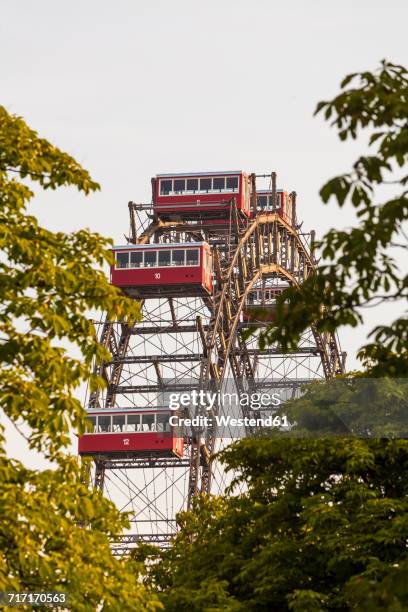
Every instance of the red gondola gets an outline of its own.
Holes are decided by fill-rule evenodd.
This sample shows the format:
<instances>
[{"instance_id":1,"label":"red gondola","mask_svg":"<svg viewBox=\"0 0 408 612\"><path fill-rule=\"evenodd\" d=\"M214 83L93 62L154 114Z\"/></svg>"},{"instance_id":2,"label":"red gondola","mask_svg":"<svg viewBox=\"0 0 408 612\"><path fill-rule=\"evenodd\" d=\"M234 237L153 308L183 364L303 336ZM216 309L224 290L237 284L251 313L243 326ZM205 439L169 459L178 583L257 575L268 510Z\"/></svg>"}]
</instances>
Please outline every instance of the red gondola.
<instances>
[{"instance_id":1,"label":"red gondola","mask_svg":"<svg viewBox=\"0 0 408 612\"><path fill-rule=\"evenodd\" d=\"M169 418L173 413L165 409L138 410L139 409L115 409L93 410L88 411L87 419L91 422L91 431L79 436L78 445L78 451L80 455L116 454L149 454L153 453L163 456L175 455L182 458L184 451L184 439L179 427L171 427Z\"/></svg>"},{"instance_id":2,"label":"red gondola","mask_svg":"<svg viewBox=\"0 0 408 612\"><path fill-rule=\"evenodd\" d=\"M271 190L257 190L257 206L258 212L265 213L275 212L279 214L285 222L292 226L292 204L290 195L285 191L280 189L276 191L276 206L274 211L272 192Z\"/></svg>"},{"instance_id":3,"label":"red gondola","mask_svg":"<svg viewBox=\"0 0 408 612\"><path fill-rule=\"evenodd\" d=\"M288 288L287 286L277 286L273 287L255 289L249 292L243 315L243 320L246 322L271 322L275 319L276 305L276 300L284 290Z\"/></svg>"},{"instance_id":4,"label":"red gondola","mask_svg":"<svg viewBox=\"0 0 408 612\"><path fill-rule=\"evenodd\" d=\"M186 294L188 290L191 296L206 296L212 292L212 258L210 246L205 242L195 242L191 243L138 245L114 246L115 262L111 269L111 284L120 287L129 295L136 298L156 297L181 293Z\"/></svg>"},{"instance_id":5,"label":"red gondola","mask_svg":"<svg viewBox=\"0 0 408 612\"><path fill-rule=\"evenodd\" d=\"M250 176L242 171L230 171L226 172L169 174L158 174L152 181L153 208L155 213L163 218L177 214L187 220L210 215L212 219L219 218L227 218L230 214L230 203L235 200L237 208L246 216L250 217L250 195L251 185Z\"/></svg>"}]
</instances>

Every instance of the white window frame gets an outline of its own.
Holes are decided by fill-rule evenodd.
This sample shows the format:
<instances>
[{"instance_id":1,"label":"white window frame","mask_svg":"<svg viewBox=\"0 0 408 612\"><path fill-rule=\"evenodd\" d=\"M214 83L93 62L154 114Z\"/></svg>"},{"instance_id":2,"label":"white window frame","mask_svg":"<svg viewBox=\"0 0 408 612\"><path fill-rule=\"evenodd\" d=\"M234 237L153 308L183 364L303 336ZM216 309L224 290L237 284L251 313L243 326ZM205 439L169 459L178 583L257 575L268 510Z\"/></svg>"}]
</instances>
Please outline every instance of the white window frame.
<instances>
[{"instance_id":1,"label":"white window frame","mask_svg":"<svg viewBox=\"0 0 408 612\"><path fill-rule=\"evenodd\" d=\"M189 177L184 180L186 180L185 184L186 188L186 190L183 192L188 195L193 195L200 192L199 185L200 187L200 177ZM198 189L195 190L187 189L187 182L189 180L197 180L198 185Z\"/></svg>"},{"instance_id":2,"label":"white window frame","mask_svg":"<svg viewBox=\"0 0 408 612\"><path fill-rule=\"evenodd\" d=\"M258 194L258 198L266 198L266 206L262 207L259 201L258 202L259 207L263 209L264 210L268 208L269 206L269 198L268 194Z\"/></svg>"},{"instance_id":3,"label":"white window frame","mask_svg":"<svg viewBox=\"0 0 408 612\"><path fill-rule=\"evenodd\" d=\"M169 178L165 179L164 177L163 179L159 179L159 197L166 197L172 194L173 192L173 187L174 185L173 180L175 179ZM161 192L161 182L164 181L171 182L171 189L169 193L163 194Z\"/></svg>"},{"instance_id":4,"label":"white window frame","mask_svg":"<svg viewBox=\"0 0 408 612\"><path fill-rule=\"evenodd\" d=\"M96 415L97 419L96 427L97 429L96 433L99 435L107 434L111 434L112 432L112 414L108 414L110 415ZM110 423L107 431L99 431L99 416L103 416L104 418L109 417L110 419Z\"/></svg>"},{"instance_id":5,"label":"white window frame","mask_svg":"<svg viewBox=\"0 0 408 612\"><path fill-rule=\"evenodd\" d=\"M186 248L174 248L176 249L172 249L171 262L170 268L171 267L186 267ZM184 262L182 265L177 263L173 264L173 253L177 252L181 252L179 251L183 251L184 255Z\"/></svg>"},{"instance_id":6,"label":"white window frame","mask_svg":"<svg viewBox=\"0 0 408 612\"><path fill-rule=\"evenodd\" d=\"M126 415L126 419L125 428L126 433L140 433L142 432L141 427L141 414L136 414L134 413L130 415ZM138 422L135 424L131 424L133 425L131 426L136 425L136 430L129 430L128 427L128 416L137 416L138 418Z\"/></svg>"},{"instance_id":7,"label":"white window frame","mask_svg":"<svg viewBox=\"0 0 408 612\"><path fill-rule=\"evenodd\" d=\"M240 181L241 175L237 174L238 175L228 175L198 176L166 178L159 178L159 197L173 197L176 195L199 195L212 194L239 193L240 189ZM187 180L191 180L189 179L199 180L198 190L189 190L179 191L174 189L174 181L179 180L184 180L185 187L187 187ZM172 181L172 188L170 192L165 194L161 193L161 181ZM224 190L214 189L213 186L213 180L219 178L224 178ZM200 183L201 179L211 179L211 189L202 191ZM228 178L237 178L238 182L237 188L227 188L226 183Z\"/></svg>"},{"instance_id":8,"label":"white window frame","mask_svg":"<svg viewBox=\"0 0 408 612\"><path fill-rule=\"evenodd\" d=\"M168 268L172 267L172 259L171 255L172 249L160 249L158 250L157 251L157 267L160 268ZM159 254L162 252L169 252L170 254L170 261L168 265L169 266L166 266L160 265L159 260Z\"/></svg>"},{"instance_id":9,"label":"white window frame","mask_svg":"<svg viewBox=\"0 0 408 612\"><path fill-rule=\"evenodd\" d=\"M130 251L115 251L115 269L118 270L122 270L129 269L130 259ZM127 254L128 256L128 265L125 267L117 267L117 264L118 260L116 256L119 254Z\"/></svg>"},{"instance_id":10,"label":"white window frame","mask_svg":"<svg viewBox=\"0 0 408 612\"><path fill-rule=\"evenodd\" d=\"M145 250L147 251L143 251L143 268L146 269L151 269L156 268L158 267L157 262L158 264L158 251L156 250ZM155 254L155 260L156 260L154 265L146 265L146 254Z\"/></svg>"},{"instance_id":11,"label":"white window frame","mask_svg":"<svg viewBox=\"0 0 408 612\"><path fill-rule=\"evenodd\" d=\"M119 413L117 414L112 414L111 417L111 433L124 433L126 432L127 422L127 415L125 414ZM123 426L124 429L116 431L112 428L114 428L113 419L115 417L124 417L124 421Z\"/></svg>"},{"instance_id":12,"label":"white window frame","mask_svg":"<svg viewBox=\"0 0 408 612\"><path fill-rule=\"evenodd\" d=\"M103 415L90 415L86 418L95 418L95 430L90 432L86 432L86 435L98 435L113 434L136 433L146 433L157 432L157 415L160 413L133 413L130 415L122 413ZM125 418L124 429L120 431L113 431L113 416L124 416ZM98 431L99 425L99 416L106 418L109 415L110 422L108 431ZM143 420L143 415L153 416L153 428L148 430L142 430ZM136 431L132 430L128 430L128 416L139 416L139 421L136 425ZM170 412L163 412L162 414L167 415L169 420ZM171 432L171 425L168 430L164 429L163 432Z\"/></svg>"},{"instance_id":13,"label":"white window frame","mask_svg":"<svg viewBox=\"0 0 408 612\"><path fill-rule=\"evenodd\" d=\"M98 415L87 415L86 420L90 421L90 419L95 419L95 422L93 426L94 427L93 431L87 431L86 434L94 434L98 433L97 430L98 425L97 418Z\"/></svg>"},{"instance_id":14,"label":"white window frame","mask_svg":"<svg viewBox=\"0 0 408 612\"><path fill-rule=\"evenodd\" d=\"M129 251L129 269L136 269L136 270L144 268L144 251L138 251L133 250ZM131 262L131 254L134 253L139 253L137 252L141 253L142 257L141 265L139 266L133 266Z\"/></svg>"},{"instance_id":15,"label":"white window frame","mask_svg":"<svg viewBox=\"0 0 408 612\"><path fill-rule=\"evenodd\" d=\"M147 250L139 251L143 254L142 261L142 265L138 267L131 266L130 253L134 252L136 251L127 251L128 255L128 268L116 268L116 255L115 258L115 270L139 270L162 269L181 267L200 267L201 263L201 247L190 246L188 247L183 247L169 248L153 250ZM163 266L159 265L159 256L158 254L162 251L168 251L172 253L177 250L178 251L184 250L184 265L173 265L173 261L172 254L170 257L170 266ZM198 264L187 264L187 258L186 251L188 250L198 250ZM151 252L156 253L156 265L152 266L145 266L145 253ZM117 251L114 253L119 253L122 251Z\"/></svg>"},{"instance_id":16,"label":"white window frame","mask_svg":"<svg viewBox=\"0 0 408 612\"><path fill-rule=\"evenodd\" d=\"M200 248L198 247L188 247L184 249L185 251L185 267L199 267L200 265ZM196 264L188 264L187 261L187 250L193 250L198 251L198 263Z\"/></svg>"},{"instance_id":17,"label":"white window frame","mask_svg":"<svg viewBox=\"0 0 408 612\"><path fill-rule=\"evenodd\" d=\"M187 178L182 177L184 178L178 177L180 178L174 178L173 181L173 192L171 192L175 195L184 195L186 191L185 186L186 188L186 182ZM175 187L175 181L184 181L184 190L176 190Z\"/></svg>"}]
</instances>

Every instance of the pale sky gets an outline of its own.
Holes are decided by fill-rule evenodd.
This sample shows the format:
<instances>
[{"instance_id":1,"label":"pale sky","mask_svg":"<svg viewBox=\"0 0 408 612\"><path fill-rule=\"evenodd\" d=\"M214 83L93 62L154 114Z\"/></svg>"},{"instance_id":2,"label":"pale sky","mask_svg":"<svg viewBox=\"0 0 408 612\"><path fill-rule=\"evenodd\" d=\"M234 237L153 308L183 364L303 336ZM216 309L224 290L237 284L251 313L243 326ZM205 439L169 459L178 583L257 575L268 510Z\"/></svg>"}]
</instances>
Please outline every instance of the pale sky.
<instances>
[{"instance_id":1,"label":"pale sky","mask_svg":"<svg viewBox=\"0 0 408 612\"><path fill-rule=\"evenodd\" d=\"M0 24L1 73L1 103L11 112L23 116L32 128L80 161L102 185L102 191L85 199L72 190L42 194L32 207L42 222L52 229L70 231L87 225L120 243L128 229L127 201L150 202L150 179L155 173L239 169L258 172L278 171L278 186L298 192L298 217L304 220L304 228L315 228L319 238L330 226L345 227L354 219L351 211L321 204L317 190L329 178L348 169L358 153L365 151L364 144L342 144L322 118L312 118L316 102L336 94L340 80L350 72L375 68L382 58L408 65L406 30L408 19L407 0L343 0L339 2L324 0L253 0L224 0L201 2L189 0L115 0L74 0L64 3L53 0L2 0ZM342 347L350 354L349 367L355 367L354 353L365 340L365 328L341 333ZM397 315L393 309L369 311L369 327Z\"/></svg>"}]
</instances>

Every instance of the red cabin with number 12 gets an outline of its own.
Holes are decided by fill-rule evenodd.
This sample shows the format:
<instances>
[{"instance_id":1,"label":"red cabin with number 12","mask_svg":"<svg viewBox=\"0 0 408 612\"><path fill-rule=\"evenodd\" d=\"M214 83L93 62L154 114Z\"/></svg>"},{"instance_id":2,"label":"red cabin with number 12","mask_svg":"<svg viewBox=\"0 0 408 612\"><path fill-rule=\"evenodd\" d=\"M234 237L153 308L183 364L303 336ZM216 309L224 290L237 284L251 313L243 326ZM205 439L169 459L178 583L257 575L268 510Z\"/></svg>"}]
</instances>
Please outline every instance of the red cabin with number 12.
<instances>
[{"instance_id":1,"label":"red cabin with number 12","mask_svg":"<svg viewBox=\"0 0 408 612\"><path fill-rule=\"evenodd\" d=\"M87 419L91 424L90 431L79 437L78 444L78 451L80 455L116 454L120 455L127 454L157 454L161 456L168 456L175 455L182 458L184 451L184 439L179 427L172 427L170 420L171 412L167 409L119 409L88 410Z\"/></svg>"}]
</instances>

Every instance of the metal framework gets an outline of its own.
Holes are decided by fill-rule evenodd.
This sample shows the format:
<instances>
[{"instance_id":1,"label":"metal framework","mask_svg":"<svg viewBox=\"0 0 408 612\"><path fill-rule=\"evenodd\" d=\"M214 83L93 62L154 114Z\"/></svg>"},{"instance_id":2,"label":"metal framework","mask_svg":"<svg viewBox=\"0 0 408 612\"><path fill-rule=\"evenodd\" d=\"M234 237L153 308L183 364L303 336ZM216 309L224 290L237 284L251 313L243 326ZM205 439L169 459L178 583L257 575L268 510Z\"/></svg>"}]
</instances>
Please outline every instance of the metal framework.
<instances>
[{"instance_id":1,"label":"metal framework","mask_svg":"<svg viewBox=\"0 0 408 612\"><path fill-rule=\"evenodd\" d=\"M285 388L292 391L315 378L330 378L344 371L344 357L334 336L319 333L313 327L304 334L295 352L283 354L277 345L260 351L258 344L259 324L250 340L244 342L239 331L253 324L243 318L243 311L250 291L254 288L301 284L315 269L313 250L314 232L302 233L298 224L289 225L275 212L261 213L248 220L242 216L231 201L228 218L214 220L207 216L188 221L178 217L164 221L156 217L144 222L146 206L129 203L130 221L129 242L139 244L208 241L213 251L215 287L212 295L205 298L191 296L187 285L170 290L163 296L143 300L143 321L134 327L108 320L100 323L100 342L112 353L111 361L95 365L96 372L106 380L106 391L91 394L88 406L94 408L164 406L169 393L189 389L194 381L202 388L220 389L226 379L234 380L238 390L249 389ZM167 546L177 529L176 514L190 506L193 497L199 493L222 493L229 481L220 464L211 457L231 440L219 437L214 427L187 439L187 455L184 459L156 456L152 453L117 457L100 455L95 458L94 486L99 487L122 509L131 512L131 533L119 535L112 545L117 554L123 554L142 541ZM252 175L252 208L256 207L256 176ZM296 220L296 195L291 193L292 218ZM276 203L276 175L272 173L272 192Z\"/></svg>"}]
</instances>

